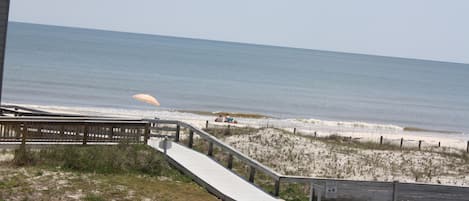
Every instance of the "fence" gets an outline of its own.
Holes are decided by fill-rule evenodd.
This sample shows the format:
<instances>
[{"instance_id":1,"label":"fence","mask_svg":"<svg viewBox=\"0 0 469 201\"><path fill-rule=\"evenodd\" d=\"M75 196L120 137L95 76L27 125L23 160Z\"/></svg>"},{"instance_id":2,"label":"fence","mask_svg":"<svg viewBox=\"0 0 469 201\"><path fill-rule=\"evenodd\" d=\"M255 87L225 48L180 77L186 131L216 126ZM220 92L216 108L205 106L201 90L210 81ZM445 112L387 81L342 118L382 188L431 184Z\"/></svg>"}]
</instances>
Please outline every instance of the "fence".
<instances>
[{"instance_id":1,"label":"fence","mask_svg":"<svg viewBox=\"0 0 469 201\"><path fill-rule=\"evenodd\" d=\"M374 139L370 139L366 138L364 139L358 138L354 138L350 136L340 134L340 136L337 131L337 136L341 137L345 140L351 141L372 142L376 143L380 145L391 145L397 147L401 149L416 149L421 150L427 148L439 148L443 147L452 148L459 150L463 148L469 154L469 140L463 143L464 145L453 147L445 145L438 141L434 143L430 143L423 140L415 140L407 139L403 137L399 138L386 138L378 133L377 131L376 136L378 136ZM275 127L275 124L271 123L272 124L244 124L242 125L258 128L278 128L292 133L306 136L311 137L329 137L330 135L324 136L326 135L319 136L316 131L310 129L307 135L302 132L305 130L300 130L295 127L290 128L282 127L286 125ZM218 123L212 123L208 119L205 123L205 128L225 128L236 127L237 125L224 124Z\"/></svg>"},{"instance_id":2,"label":"fence","mask_svg":"<svg viewBox=\"0 0 469 201\"><path fill-rule=\"evenodd\" d=\"M30 142L52 142L75 143L87 144L88 143L115 143L121 141L126 141L134 143L146 143L150 133L149 129L150 125L147 121L137 120L113 119L108 119L104 118L98 119L79 117L75 118L53 117L0 117L0 142L20 142L23 144Z\"/></svg>"}]
</instances>

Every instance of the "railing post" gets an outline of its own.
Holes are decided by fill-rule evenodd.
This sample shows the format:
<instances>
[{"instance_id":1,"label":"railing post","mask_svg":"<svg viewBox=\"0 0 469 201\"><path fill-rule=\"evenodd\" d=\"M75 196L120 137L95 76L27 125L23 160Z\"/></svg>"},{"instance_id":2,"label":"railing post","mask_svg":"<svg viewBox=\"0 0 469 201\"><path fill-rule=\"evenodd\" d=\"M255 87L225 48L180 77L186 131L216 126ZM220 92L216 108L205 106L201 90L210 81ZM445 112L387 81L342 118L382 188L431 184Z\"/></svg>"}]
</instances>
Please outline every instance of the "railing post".
<instances>
[{"instance_id":1,"label":"railing post","mask_svg":"<svg viewBox=\"0 0 469 201\"><path fill-rule=\"evenodd\" d=\"M252 183L254 183L255 174L256 170L254 166L250 166L250 167L249 182Z\"/></svg>"},{"instance_id":2,"label":"railing post","mask_svg":"<svg viewBox=\"0 0 469 201\"><path fill-rule=\"evenodd\" d=\"M88 140L88 124L85 124L84 128L83 137L83 145L86 145Z\"/></svg>"},{"instance_id":3,"label":"railing post","mask_svg":"<svg viewBox=\"0 0 469 201\"><path fill-rule=\"evenodd\" d=\"M144 144L148 144L148 140L150 135L150 128L149 124L151 123L147 123L145 126L144 133Z\"/></svg>"},{"instance_id":4,"label":"railing post","mask_svg":"<svg viewBox=\"0 0 469 201\"><path fill-rule=\"evenodd\" d=\"M227 168L231 170L233 166L233 155L231 154L228 155Z\"/></svg>"},{"instance_id":5,"label":"railing post","mask_svg":"<svg viewBox=\"0 0 469 201\"><path fill-rule=\"evenodd\" d=\"M188 147L191 148L193 147L193 134L194 134L193 130L190 130L189 132Z\"/></svg>"},{"instance_id":6,"label":"railing post","mask_svg":"<svg viewBox=\"0 0 469 201\"><path fill-rule=\"evenodd\" d=\"M398 181L394 181L393 184L393 199L391 200L396 201L398 200L398 183L399 183Z\"/></svg>"},{"instance_id":7,"label":"railing post","mask_svg":"<svg viewBox=\"0 0 469 201\"><path fill-rule=\"evenodd\" d=\"M381 136L380 139L380 145L384 144L383 143L383 136Z\"/></svg>"},{"instance_id":8,"label":"railing post","mask_svg":"<svg viewBox=\"0 0 469 201\"><path fill-rule=\"evenodd\" d=\"M275 197L279 197L280 187L280 177L276 179L275 182L274 191L274 195Z\"/></svg>"},{"instance_id":9,"label":"railing post","mask_svg":"<svg viewBox=\"0 0 469 201\"><path fill-rule=\"evenodd\" d=\"M296 128L293 129L293 134L296 134Z\"/></svg>"},{"instance_id":10,"label":"railing post","mask_svg":"<svg viewBox=\"0 0 469 201\"><path fill-rule=\"evenodd\" d=\"M177 142L179 142L180 134L180 126L178 123L176 127L176 132L174 141Z\"/></svg>"},{"instance_id":11,"label":"railing post","mask_svg":"<svg viewBox=\"0 0 469 201\"><path fill-rule=\"evenodd\" d=\"M403 147L403 139L404 141L403 136L400 141L400 149L404 148Z\"/></svg>"},{"instance_id":12,"label":"railing post","mask_svg":"<svg viewBox=\"0 0 469 201\"><path fill-rule=\"evenodd\" d=\"M211 157L213 156L213 142L209 142L208 148L208 152L207 155Z\"/></svg>"},{"instance_id":13,"label":"railing post","mask_svg":"<svg viewBox=\"0 0 469 201\"><path fill-rule=\"evenodd\" d=\"M21 143L21 147L22 146L24 147L26 143L27 135L27 128L26 123L24 123L25 127L24 125L25 129L24 128L21 134L22 139Z\"/></svg>"}]
</instances>

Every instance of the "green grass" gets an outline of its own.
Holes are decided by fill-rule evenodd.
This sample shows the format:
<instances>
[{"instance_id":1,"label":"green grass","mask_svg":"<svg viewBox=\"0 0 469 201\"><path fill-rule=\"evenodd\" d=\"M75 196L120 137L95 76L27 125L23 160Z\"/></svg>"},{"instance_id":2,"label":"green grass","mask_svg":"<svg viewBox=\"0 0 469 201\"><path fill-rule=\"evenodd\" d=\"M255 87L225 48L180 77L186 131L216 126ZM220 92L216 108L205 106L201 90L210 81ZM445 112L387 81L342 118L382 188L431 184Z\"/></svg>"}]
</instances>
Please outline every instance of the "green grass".
<instances>
[{"instance_id":1,"label":"green grass","mask_svg":"<svg viewBox=\"0 0 469 201\"><path fill-rule=\"evenodd\" d=\"M65 170L84 172L88 172L104 174L114 174L131 173L144 174L152 176L165 176L176 177L181 180L187 180L177 171L170 167L162 155L146 145L139 145L121 144L116 146L61 146L33 151L25 149L19 149L15 151L14 164L18 166L29 166L33 165L38 166L54 168L58 167Z\"/></svg>"},{"instance_id":2,"label":"green grass","mask_svg":"<svg viewBox=\"0 0 469 201\"><path fill-rule=\"evenodd\" d=\"M90 201L113 200L162 200L181 201L185 200L202 201L217 200L204 189L197 185L189 178L169 165L162 154L145 145L120 144L116 146L93 145L83 146L57 146L39 150L19 149L15 151L14 161L0 164L0 200L46 200L53 197L62 200L74 200L71 196L79 196L81 200Z\"/></svg>"}]
</instances>

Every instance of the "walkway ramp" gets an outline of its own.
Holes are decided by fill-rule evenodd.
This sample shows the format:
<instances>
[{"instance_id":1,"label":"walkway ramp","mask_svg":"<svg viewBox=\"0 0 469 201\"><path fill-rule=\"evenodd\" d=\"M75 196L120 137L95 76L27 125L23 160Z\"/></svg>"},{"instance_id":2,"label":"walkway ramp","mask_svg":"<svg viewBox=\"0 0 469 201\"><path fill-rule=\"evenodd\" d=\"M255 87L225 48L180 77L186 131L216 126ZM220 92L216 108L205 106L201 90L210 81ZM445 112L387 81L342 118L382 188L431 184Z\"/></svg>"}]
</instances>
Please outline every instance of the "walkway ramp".
<instances>
[{"instance_id":1,"label":"walkway ramp","mask_svg":"<svg viewBox=\"0 0 469 201\"><path fill-rule=\"evenodd\" d=\"M168 146L167 153L168 157L184 168L210 188L212 188L225 196L230 200L245 201L280 201L280 199L275 198L261 190L252 184L235 174L207 156L203 154L176 143L167 140ZM149 145L161 152L164 152L161 138L151 138L148 142Z\"/></svg>"}]
</instances>

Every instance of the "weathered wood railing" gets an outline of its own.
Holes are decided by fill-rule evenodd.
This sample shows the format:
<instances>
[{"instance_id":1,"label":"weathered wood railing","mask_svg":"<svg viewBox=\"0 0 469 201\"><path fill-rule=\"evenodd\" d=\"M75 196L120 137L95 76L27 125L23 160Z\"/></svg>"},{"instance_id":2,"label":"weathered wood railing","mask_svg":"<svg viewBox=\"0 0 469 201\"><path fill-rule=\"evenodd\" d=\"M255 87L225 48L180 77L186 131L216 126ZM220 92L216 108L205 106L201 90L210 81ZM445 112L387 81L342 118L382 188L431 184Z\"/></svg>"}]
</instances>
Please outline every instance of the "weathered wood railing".
<instances>
[{"instance_id":1,"label":"weathered wood railing","mask_svg":"<svg viewBox=\"0 0 469 201\"><path fill-rule=\"evenodd\" d=\"M273 196L279 196L281 184L298 183L302 183L311 186L311 194L315 193L316 197L321 197L331 198L339 200L382 201L399 201L403 200L412 201L433 201L442 200L467 201L469 197L469 187L464 187L409 183L400 183L397 181L390 182L368 181L363 181L339 179L318 178L283 175L278 173L247 156L216 138L203 130L186 123L178 121L152 120L148 120L156 124L164 124L168 125L173 124L173 128L167 131L174 131L172 138L177 143L183 144L181 139L182 131L186 129L185 144L187 147L195 149L194 144L196 136L206 142L206 154L212 158L215 147L220 148L224 153L228 154L226 165L228 169L232 169L234 157L249 167L249 174L245 179L252 183L254 183L257 172L262 173L273 179L274 187L272 193Z\"/></svg>"},{"instance_id":2,"label":"weathered wood railing","mask_svg":"<svg viewBox=\"0 0 469 201\"><path fill-rule=\"evenodd\" d=\"M20 142L23 144L30 142L57 142L80 143L84 144L91 143L109 143L122 141L126 141L136 143L146 143L150 133L149 129L150 125L148 121L127 119L103 118L79 117L0 117L0 142Z\"/></svg>"}]
</instances>

